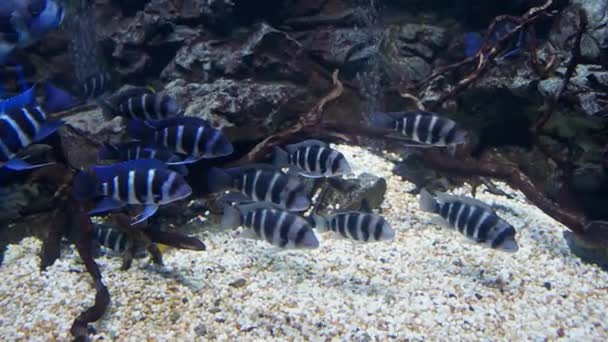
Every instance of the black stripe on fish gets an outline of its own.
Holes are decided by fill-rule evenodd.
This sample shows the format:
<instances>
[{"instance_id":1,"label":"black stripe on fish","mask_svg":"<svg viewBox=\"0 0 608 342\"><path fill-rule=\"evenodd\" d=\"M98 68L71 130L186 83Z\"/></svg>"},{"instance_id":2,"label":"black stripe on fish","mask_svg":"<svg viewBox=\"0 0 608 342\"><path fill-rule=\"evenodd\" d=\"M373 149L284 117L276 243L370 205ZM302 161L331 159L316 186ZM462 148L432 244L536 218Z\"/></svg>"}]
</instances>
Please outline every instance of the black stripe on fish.
<instances>
[{"instance_id":1,"label":"black stripe on fish","mask_svg":"<svg viewBox=\"0 0 608 342\"><path fill-rule=\"evenodd\" d=\"M331 218L330 223L330 230L336 232L337 232L337 216L336 218L335 216Z\"/></svg>"},{"instance_id":2,"label":"black stripe on fish","mask_svg":"<svg viewBox=\"0 0 608 342\"><path fill-rule=\"evenodd\" d=\"M265 172L258 170L256 173L256 180L254 186L254 198L258 201L265 201L268 193L272 191L270 188L271 182L274 173Z\"/></svg>"},{"instance_id":3,"label":"black stripe on fish","mask_svg":"<svg viewBox=\"0 0 608 342\"><path fill-rule=\"evenodd\" d=\"M450 224L451 225L455 227L455 221L458 213L462 205L461 203L457 202L449 202L450 208L449 216L447 218L447 219Z\"/></svg>"},{"instance_id":4,"label":"black stripe on fish","mask_svg":"<svg viewBox=\"0 0 608 342\"><path fill-rule=\"evenodd\" d=\"M464 232L466 225L470 212L470 206L468 205L463 205L460 215L458 215L457 219L456 226L459 232L464 233Z\"/></svg>"},{"instance_id":5,"label":"black stripe on fish","mask_svg":"<svg viewBox=\"0 0 608 342\"><path fill-rule=\"evenodd\" d=\"M273 210L266 210L267 215L265 220L263 229L264 235L265 240L270 243L272 243L273 235L274 237L274 232L277 227L276 226L278 222L277 211Z\"/></svg>"},{"instance_id":6,"label":"black stripe on fish","mask_svg":"<svg viewBox=\"0 0 608 342\"><path fill-rule=\"evenodd\" d=\"M403 118L404 122L404 135L411 138L413 135L415 128L416 115L412 115L410 116L406 116Z\"/></svg>"},{"instance_id":7,"label":"black stripe on fish","mask_svg":"<svg viewBox=\"0 0 608 342\"><path fill-rule=\"evenodd\" d=\"M378 218L374 228L374 239L378 242L381 238L384 224L384 220L382 218Z\"/></svg>"},{"instance_id":8,"label":"black stripe on fish","mask_svg":"<svg viewBox=\"0 0 608 342\"><path fill-rule=\"evenodd\" d=\"M261 237L261 233L263 222L262 218L265 212L264 210L254 210L253 222L252 226L255 232L258 237Z\"/></svg>"},{"instance_id":9,"label":"black stripe on fish","mask_svg":"<svg viewBox=\"0 0 608 342\"><path fill-rule=\"evenodd\" d=\"M306 149L307 156L306 161L306 166L305 170L308 171L315 171L318 151L318 146L307 146Z\"/></svg>"},{"instance_id":10,"label":"black stripe on fish","mask_svg":"<svg viewBox=\"0 0 608 342\"><path fill-rule=\"evenodd\" d=\"M445 144L451 144L454 140L456 135L457 129L455 126L449 130L445 136Z\"/></svg>"},{"instance_id":11,"label":"black stripe on fish","mask_svg":"<svg viewBox=\"0 0 608 342\"><path fill-rule=\"evenodd\" d=\"M363 214L362 217L361 230L362 236L362 240L366 242L369 241L370 235L370 224L372 220L372 216L368 214Z\"/></svg>"},{"instance_id":12,"label":"black stripe on fish","mask_svg":"<svg viewBox=\"0 0 608 342\"><path fill-rule=\"evenodd\" d=\"M295 237L294 242L296 246L301 245L305 237L307 232L310 230L307 226L304 225L300 227Z\"/></svg>"},{"instance_id":13,"label":"black stripe on fish","mask_svg":"<svg viewBox=\"0 0 608 342\"><path fill-rule=\"evenodd\" d=\"M337 218L337 224L338 232L344 237L348 237L347 233L346 232L346 223L345 225L346 216L344 215L338 215Z\"/></svg>"},{"instance_id":14,"label":"black stripe on fish","mask_svg":"<svg viewBox=\"0 0 608 342\"><path fill-rule=\"evenodd\" d=\"M511 237L515 235L515 231L513 227L509 225L509 226L504 227L497 235L491 243L491 248L495 248L501 245L506 239L506 238Z\"/></svg>"},{"instance_id":15,"label":"black stripe on fish","mask_svg":"<svg viewBox=\"0 0 608 342\"><path fill-rule=\"evenodd\" d=\"M441 132L442 132L446 122L443 118L437 117L437 120L431 131L430 139L430 143L433 144L437 144L441 139Z\"/></svg>"},{"instance_id":16,"label":"black stripe on fish","mask_svg":"<svg viewBox=\"0 0 608 342\"><path fill-rule=\"evenodd\" d=\"M343 159L345 159L343 155L341 153L337 153L337 154L333 160L331 166L331 172L332 174L336 174L337 173L341 163Z\"/></svg>"},{"instance_id":17,"label":"black stripe on fish","mask_svg":"<svg viewBox=\"0 0 608 342\"><path fill-rule=\"evenodd\" d=\"M286 216L283 220L281 224L279 235L280 240L279 241L279 246L281 247L285 247L289 242L288 236L296 220L296 216L285 212L283 212Z\"/></svg>"},{"instance_id":18,"label":"black stripe on fish","mask_svg":"<svg viewBox=\"0 0 608 342\"><path fill-rule=\"evenodd\" d=\"M423 142L427 142L427 139L429 134L432 117L431 115L420 115L419 117L419 121L417 129L418 137L418 141Z\"/></svg>"},{"instance_id":19,"label":"black stripe on fish","mask_svg":"<svg viewBox=\"0 0 608 342\"><path fill-rule=\"evenodd\" d=\"M438 204L440 210L439 212L442 217L447 220L447 218L449 214L450 203L445 203L445 202L441 204L437 203L437 206Z\"/></svg>"},{"instance_id":20,"label":"black stripe on fish","mask_svg":"<svg viewBox=\"0 0 608 342\"><path fill-rule=\"evenodd\" d=\"M472 238L474 237L475 229L478 223L484 212L484 210L480 207L476 206L472 206L471 208L472 212L467 222L466 223L466 230L465 235Z\"/></svg>"},{"instance_id":21,"label":"black stripe on fish","mask_svg":"<svg viewBox=\"0 0 608 342\"><path fill-rule=\"evenodd\" d=\"M493 227L497 224L499 219L495 214L491 213L482 223L479 229L477 237L477 241L480 242L486 242L488 239L488 234Z\"/></svg>"},{"instance_id":22,"label":"black stripe on fish","mask_svg":"<svg viewBox=\"0 0 608 342\"><path fill-rule=\"evenodd\" d=\"M356 240L360 240L360 235L358 231L358 225L360 217L361 216L356 213L352 213L348 214L348 230L352 239Z\"/></svg>"},{"instance_id":23,"label":"black stripe on fish","mask_svg":"<svg viewBox=\"0 0 608 342\"><path fill-rule=\"evenodd\" d=\"M332 150L327 148L321 148L321 151L319 159L319 163L320 169L315 171L317 171L322 174L326 173L328 169L329 159L332 153Z\"/></svg>"},{"instance_id":24,"label":"black stripe on fish","mask_svg":"<svg viewBox=\"0 0 608 342\"><path fill-rule=\"evenodd\" d=\"M146 203L148 199L148 192L147 190L148 178L156 173L156 169L154 172L150 172L147 170L143 171L137 171L135 174L134 186L135 192L135 196L140 203Z\"/></svg>"},{"instance_id":25,"label":"black stripe on fish","mask_svg":"<svg viewBox=\"0 0 608 342\"><path fill-rule=\"evenodd\" d=\"M306 170L306 152L305 154L306 149L299 149L299 153L300 152L298 156L297 164L301 169Z\"/></svg>"}]
</instances>

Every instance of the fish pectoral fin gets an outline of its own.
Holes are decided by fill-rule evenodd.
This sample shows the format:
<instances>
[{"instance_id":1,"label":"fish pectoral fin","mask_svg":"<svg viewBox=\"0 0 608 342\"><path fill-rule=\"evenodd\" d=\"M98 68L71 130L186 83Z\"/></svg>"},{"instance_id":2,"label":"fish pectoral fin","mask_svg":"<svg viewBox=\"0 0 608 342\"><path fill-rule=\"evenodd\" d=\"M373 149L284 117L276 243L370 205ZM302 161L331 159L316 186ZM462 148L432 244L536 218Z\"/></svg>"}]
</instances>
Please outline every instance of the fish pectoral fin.
<instances>
[{"instance_id":1,"label":"fish pectoral fin","mask_svg":"<svg viewBox=\"0 0 608 342\"><path fill-rule=\"evenodd\" d=\"M305 171L297 171L297 175L298 174L303 177L308 178L316 179L317 178L324 178L324 176L319 174Z\"/></svg>"},{"instance_id":2,"label":"fish pectoral fin","mask_svg":"<svg viewBox=\"0 0 608 342\"><path fill-rule=\"evenodd\" d=\"M180 163L183 164L191 164L199 161L204 158L201 156L199 156L197 157L191 156L186 158Z\"/></svg>"},{"instance_id":3,"label":"fish pectoral fin","mask_svg":"<svg viewBox=\"0 0 608 342\"><path fill-rule=\"evenodd\" d=\"M433 216L430 221L429 223L433 225L438 226L441 228L453 229L449 223L444 219L440 216Z\"/></svg>"},{"instance_id":4,"label":"fish pectoral fin","mask_svg":"<svg viewBox=\"0 0 608 342\"><path fill-rule=\"evenodd\" d=\"M17 171L28 170L32 169L46 166L54 164L54 162L41 164L35 164L37 165L30 164L23 160L18 158L14 158L4 164L4 166L8 169L14 170Z\"/></svg>"},{"instance_id":5,"label":"fish pectoral fin","mask_svg":"<svg viewBox=\"0 0 608 342\"><path fill-rule=\"evenodd\" d=\"M141 213L132 218L131 226L142 222L152 216L157 211L158 207L157 205L145 205L143 209Z\"/></svg>"},{"instance_id":6,"label":"fish pectoral fin","mask_svg":"<svg viewBox=\"0 0 608 342\"><path fill-rule=\"evenodd\" d=\"M125 204L122 202L116 200L116 199L109 197L105 197L97 203L97 205L95 208L88 212L89 215L94 215L107 212L116 210L122 208Z\"/></svg>"},{"instance_id":7,"label":"fish pectoral fin","mask_svg":"<svg viewBox=\"0 0 608 342\"><path fill-rule=\"evenodd\" d=\"M34 141L38 141L42 140L52 134L60 128L64 123L63 121L47 121L40 129L34 138Z\"/></svg>"},{"instance_id":8,"label":"fish pectoral fin","mask_svg":"<svg viewBox=\"0 0 608 342\"><path fill-rule=\"evenodd\" d=\"M260 240L260 237L258 236L257 235L253 229L247 228L245 228L241 230L238 236L238 238L243 239L249 239L256 240Z\"/></svg>"}]
</instances>

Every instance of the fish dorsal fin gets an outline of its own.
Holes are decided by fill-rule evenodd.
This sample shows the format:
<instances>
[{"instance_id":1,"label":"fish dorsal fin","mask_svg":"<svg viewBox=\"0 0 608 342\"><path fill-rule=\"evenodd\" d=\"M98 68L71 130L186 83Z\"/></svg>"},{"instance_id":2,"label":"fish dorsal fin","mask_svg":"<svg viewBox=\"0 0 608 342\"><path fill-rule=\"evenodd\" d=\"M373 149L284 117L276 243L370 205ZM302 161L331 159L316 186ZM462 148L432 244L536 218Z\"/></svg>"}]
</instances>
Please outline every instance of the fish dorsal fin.
<instances>
[{"instance_id":1,"label":"fish dorsal fin","mask_svg":"<svg viewBox=\"0 0 608 342\"><path fill-rule=\"evenodd\" d=\"M470 197L462 196L452 195L445 193L437 193L436 196L438 202L457 201L467 204L481 207L491 212L494 212L493 208L488 204L476 199Z\"/></svg>"},{"instance_id":2,"label":"fish dorsal fin","mask_svg":"<svg viewBox=\"0 0 608 342\"><path fill-rule=\"evenodd\" d=\"M145 94L153 94L155 93L146 87L135 87L129 88L124 90L109 97L108 101L114 106L115 106L130 98L141 96Z\"/></svg>"},{"instance_id":3,"label":"fish dorsal fin","mask_svg":"<svg viewBox=\"0 0 608 342\"><path fill-rule=\"evenodd\" d=\"M151 126L157 129L172 126L183 125L187 125L208 127L212 127L208 121L201 118L195 117L191 117L184 116L180 117L174 117L161 120L147 120L146 123Z\"/></svg>"},{"instance_id":4,"label":"fish dorsal fin","mask_svg":"<svg viewBox=\"0 0 608 342\"><path fill-rule=\"evenodd\" d=\"M310 146L319 146L326 147L330 146L327 143L320 140L312 139L308 139L295 144L286 145L285 147L288 152L292 152L298 150L298 149Z\"/></svg>"},{"instance_id":5,"label":"fish dorsal fin","mask_svg":"<svg viewBox=\"0 0 608 342\"><path fill-rule=\"evenodd\" d=\"M98 166L93 168L99 177L99 172L104 173L112 171L113 172L120 170L146 169L167 169L168 167L166 164L156 159L140 159L136 160L133 160L122 162L107 166Z\"/></svg>"},{"instance_id":6,"label":"fish dorsal fin","mask_svg":"<svg viewBox=\"0 0 608 342\"><path fill-rule=\"evenodd\" d=\"M237 167L226 169L224 171L233 176L238 175L251 170L259 170L273 172L281 172L281 170L275 166L270 164L256 163L252 163L254 164L249 164Z\"/></svg>"},{"instance_id":7,"label":"fish dorsal fin","mask_svg":"<svg viewBox=\"0 0 608 342\"><path fill-rule=\"evenodd\" d=\"M373 212L368 200L365 198L364 197L361 201L359 211L365 213L371 213Z\"/></svg>"}]
</instances>

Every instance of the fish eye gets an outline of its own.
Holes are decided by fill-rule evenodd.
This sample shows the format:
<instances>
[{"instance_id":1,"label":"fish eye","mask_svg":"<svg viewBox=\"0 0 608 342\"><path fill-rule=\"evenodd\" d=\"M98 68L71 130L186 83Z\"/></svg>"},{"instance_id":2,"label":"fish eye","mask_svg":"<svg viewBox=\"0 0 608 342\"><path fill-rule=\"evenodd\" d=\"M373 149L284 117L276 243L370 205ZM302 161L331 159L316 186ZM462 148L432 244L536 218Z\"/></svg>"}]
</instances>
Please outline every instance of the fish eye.
<instances>
[{"instance_id":1,"label":"fish eye","mask_svg":"<svg viewBox=\"0 0 608 342\"><path fill-rule=\"evenodd\" d=\"M47 0L31 0L29 5L28 6L28 10L32 16L36 17L40 15L43 12L47 5Z\"/></svg>"}]
</instances>

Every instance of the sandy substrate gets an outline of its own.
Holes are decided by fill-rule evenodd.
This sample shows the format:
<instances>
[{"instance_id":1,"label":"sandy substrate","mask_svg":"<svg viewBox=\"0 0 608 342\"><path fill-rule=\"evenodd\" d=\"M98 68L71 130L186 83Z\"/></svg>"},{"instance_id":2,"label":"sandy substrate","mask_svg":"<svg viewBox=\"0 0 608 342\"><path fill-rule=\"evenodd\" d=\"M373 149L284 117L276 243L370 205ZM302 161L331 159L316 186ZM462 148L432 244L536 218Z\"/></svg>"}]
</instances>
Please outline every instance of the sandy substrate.
<instances>
[{"instance_id":1,"label":"sandy substrate","mask_svg":"<svg viewBox=\"0 0 608 342\"><path fill-rule=\"evenodd\" d=\"M585 264L570 253L562 236L562 226L525 201L519 193L516 200L480 193L478 199L507 208L497 212L518 230L517 238L521 248L517 254L505 254L466 243L458 234L429 224L431 216L418 210L416 197L407 193L413 186L390 174L391 164L358 148L339 146L358 172L365 171L387 177L389 191L381 209L397 233L395 242L355 245L347 241L325 238L318 250L303 252L278 252L266 243L235 238L228 232L200 233L208 247L207 252L167 251L163 270L151 266L146 259L136 260L130 270L120 272L121 258L103 257L97 259L113 299L108 312L95 326L96 338L139 341L146 337L155 340L230 339L253 340L384 340L388 338L419 340L454 339L542 340L563 338L576 341L608 341L608 275L595 266ZM61 259L42 274L38 271L40 242L30 238L17 245L10 246L0 270L0 339L65 340L69 338L69 328L76 315L93 302L94 294L90 279L72 248L66 250Z\"/></svg>"}]
</instances>

